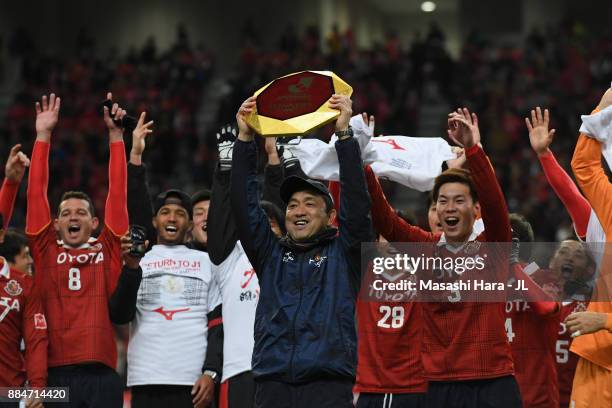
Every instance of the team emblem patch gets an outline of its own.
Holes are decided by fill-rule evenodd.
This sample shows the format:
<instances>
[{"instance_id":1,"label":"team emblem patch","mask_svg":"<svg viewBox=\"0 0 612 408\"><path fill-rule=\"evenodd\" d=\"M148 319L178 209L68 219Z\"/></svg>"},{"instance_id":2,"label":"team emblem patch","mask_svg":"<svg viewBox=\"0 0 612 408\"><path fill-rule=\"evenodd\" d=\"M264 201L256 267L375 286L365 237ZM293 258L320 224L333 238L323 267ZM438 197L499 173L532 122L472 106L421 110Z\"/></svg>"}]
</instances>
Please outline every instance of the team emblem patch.
<instances>
[{"instance_id":1,"label":"team emblem patch","mask_svg":"<svg viewBox=\"0 0 612 408\"><path fill-rule=\"evenodd\" d=\"M46 320L44 314L40 313L36 313L34 316L34 323L35 329L45 330L47 329L47 325Z\"/></svg>"},{"instance_id":2,"label":"team emblem patch","mask_svg":"<svg viewBox=\"0 0 612 408\"><path fill-rule=\"evenodd\" d=\"M15 279L8 281L4 288L5 292L12 296L16 296L20 295L23 291L22 287L21 286Z\"/></svg>"},{"instance_id":3,"label":"team emblem patch","mask_svg":"<svg viewBox=\"0 0 612 408\"><path fill-rule=\"evenodd\" d=\"M473 255L479 252L481 245L482 244L478 241L474 241L467 243L465 247L464 248L464 253L468 255Z\"/></svg>"}]
</instances>

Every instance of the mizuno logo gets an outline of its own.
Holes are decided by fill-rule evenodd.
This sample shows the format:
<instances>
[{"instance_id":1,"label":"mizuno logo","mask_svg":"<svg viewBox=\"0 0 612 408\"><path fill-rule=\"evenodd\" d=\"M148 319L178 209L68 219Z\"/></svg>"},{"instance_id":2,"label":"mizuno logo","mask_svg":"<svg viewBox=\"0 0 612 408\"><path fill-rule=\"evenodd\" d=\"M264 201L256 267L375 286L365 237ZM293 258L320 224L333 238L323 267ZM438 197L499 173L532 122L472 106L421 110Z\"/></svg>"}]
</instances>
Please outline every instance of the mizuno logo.
<instances>
[{"instance_id":1,"label":"mizuno logo","mask_svg":"<svg viewBox=\"0 0 612 408\"><path fill-rule=\"evenodd\" d=\"M247 287L255 274L255 270L253 268L249 270L248 270L243 273L243 277L247 278L245 282L241 282L241 288L243 289Z\"/></svg>"},{"instance_id":2,"label":"mizuno logo","mask_svg":"<svg viewBox=\"0 0 612 408\"><path fill-rule=\"evenodd\" d=\"M158 308L153 310L153 312L155 312L159 313L164 316L165 320L173 320L174 313L175 314L181 312L189 311L191 309L189 308L180 309L172 310L164 310L162 305Z\"/></svg>"},{"instance_id":3,"label":"mizuno logo","mask_svg":"<svg viewBox=\"0 0 612 408\"><path fill-rule=\"evenodd\" d=\"M373 138L372 137L371 142L375 142L388 144L392 146L392 150L403 150L405 151L406 149L399 145L397 143L394 139L381 140L379 139Z\"/></svg>"}]
</instances>

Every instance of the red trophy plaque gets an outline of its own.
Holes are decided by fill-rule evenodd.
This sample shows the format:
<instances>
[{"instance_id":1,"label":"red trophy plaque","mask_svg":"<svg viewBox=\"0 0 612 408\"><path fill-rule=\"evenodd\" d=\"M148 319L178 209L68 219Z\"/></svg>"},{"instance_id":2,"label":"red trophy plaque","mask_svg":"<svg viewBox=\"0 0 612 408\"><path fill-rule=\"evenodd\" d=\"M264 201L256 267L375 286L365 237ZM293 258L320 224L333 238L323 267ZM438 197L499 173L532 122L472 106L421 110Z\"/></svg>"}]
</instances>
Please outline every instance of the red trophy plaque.
<instances>
[{"instance_id":1,"label":"red trophy plaque","mask_svg":"<svg viewBox=\"0 0 612 408\"><path fill-rule=\"evenodd\" d=\"M293 136L306 134L332 121L338 117L339 111L329 108L327 102L334 93L350 96L353 88L330 71L303 71L276 79L260 89L253 95L257 97L257 109L247 117L248 124L262 136Z\"/></svg>"}]
</instances>

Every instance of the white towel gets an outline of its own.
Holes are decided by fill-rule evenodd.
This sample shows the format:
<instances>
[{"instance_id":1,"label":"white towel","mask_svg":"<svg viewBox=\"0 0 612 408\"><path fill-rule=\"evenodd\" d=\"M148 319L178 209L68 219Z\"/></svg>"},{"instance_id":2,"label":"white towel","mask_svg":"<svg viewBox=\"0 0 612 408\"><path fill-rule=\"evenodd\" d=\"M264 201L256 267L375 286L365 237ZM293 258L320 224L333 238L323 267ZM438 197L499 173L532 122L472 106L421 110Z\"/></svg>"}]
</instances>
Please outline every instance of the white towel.
<instances>
[{"instance_id":1,"label":"white towel","mask_svg":"<svg viewBox=\"0 0 612 408\"><path fill-rule=\"evenodd\" d=\"M434 179L440 174L442 163L447 160L456 158L447 142L440 138L416 138L404 136L386 136L373 138L373 129L365 124L360 114L351 118L350 122L355 137L358 141L361 149L364 164L370 164L376 175L420 191L429 191L433 187ZM291 147L292 151L298 158L303 171L309 177L322 180L339 181L339 166L334 144L337 139L335 134L328 144L318 140L304 139L297 145Z\"/></svg>"}]
</instances>

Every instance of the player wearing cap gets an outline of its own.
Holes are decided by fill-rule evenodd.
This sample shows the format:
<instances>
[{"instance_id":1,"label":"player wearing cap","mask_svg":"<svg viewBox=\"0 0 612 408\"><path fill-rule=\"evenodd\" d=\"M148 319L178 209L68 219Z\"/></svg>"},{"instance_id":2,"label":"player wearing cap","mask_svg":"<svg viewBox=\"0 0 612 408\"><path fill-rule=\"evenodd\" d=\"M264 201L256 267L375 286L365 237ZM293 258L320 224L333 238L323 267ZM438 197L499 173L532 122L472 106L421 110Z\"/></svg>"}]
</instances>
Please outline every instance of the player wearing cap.
<instances>
[{"instance_id":1,"label":"player wearing cap","mask_svg":"<svg viewBox=\"0 0 612 408\"><path fill-rule=\"evenodd\" d=\"M60 109L60 99L52 93L49 98L43 95L41 103L36 102L36 141L34 145L27 195L27 214L26 229L36 268L35 280L41 293L48 321L49 339L49 386L70 387L70 406L109 407L121 407L123 386L115 369L117 355L113 328L109 317L108 300L115 288L121 268L121 250L120 237L128 230L128 218L126 204L126 163L123 130L110 118L121 119L126 113L115 103L110 111L104 108L104 120L109 132L110 157L109 166L109 188L106 204L104 225L100 234L95 240L91 234L99 225L91 199L83 192L68 192L63 195L53 223L47 198L49 152L52 131L57 123Z\"/></svg>"},{"instance_id":2,"label":"player wearing cap","mask_svg":"<svg viewBox=\"0 0 612 408\"><path fill-rule=\"evenodd\" d=\"M256 145L253 132L245 122L245 116L255 108L255 97L245 101L237 113L239 136L234 146L231 182L231 200L236 216L240 240L253 251L248 254L259 279L261 290L255 321L255 344L253 354L253 373L256 382L255 407L352 407L352 387L355 374L356 356L355 302L360 285L360 242L372 241L373 237L369 212L370 207L359 147L348 126L351 113L351 100L335 94L329 102L331 108L341 110L335 126L339 139L335 145L339 157L341 192L338 230L331 226L336 213L327 187L320 182L294 177L286 178L281 187L281 197L287 204L285 223L287 234L279 240L271 231L269 221L259 204L256 177Z\"/></svg>"},{"instance_id":3,"label":"player wearing cap","mask_svg":"<svg viewBox=\"0 0 612 408\"><path fill-rule=\"evenodd\" d=\"M186 232L192 227L192 212L191 197L179 190L167 190L155 198L153 225L157 231L157 242L139 262L139 267L124 268L114 302L111 306L113 315L122 323L132 322L130 329L130 343L128 351L128 386L132 387L132 407L205 407L212 401L214 385L213 381L214 376L207 372L208 355L212 349L207 346L208 328L216 324L214 315L220 307L218 291L212 278L211 263L206 253L188 248L184 245Z\"/></svg>"}]
</instances>

